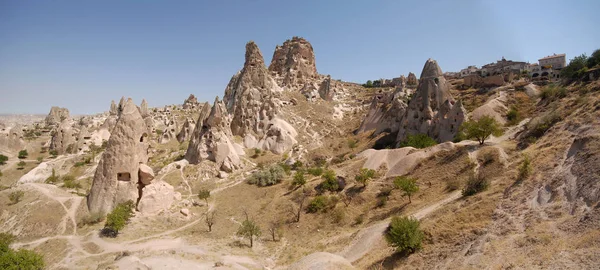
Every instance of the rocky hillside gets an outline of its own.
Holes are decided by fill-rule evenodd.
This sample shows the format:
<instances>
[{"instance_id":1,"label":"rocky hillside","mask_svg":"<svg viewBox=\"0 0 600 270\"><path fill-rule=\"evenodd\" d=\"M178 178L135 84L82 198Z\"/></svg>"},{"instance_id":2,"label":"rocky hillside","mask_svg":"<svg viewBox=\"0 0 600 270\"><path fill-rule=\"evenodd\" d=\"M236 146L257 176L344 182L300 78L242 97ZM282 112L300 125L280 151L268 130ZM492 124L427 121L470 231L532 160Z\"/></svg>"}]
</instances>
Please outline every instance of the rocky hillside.
<instances>
[{"instance_id":1,"label":"rocky hillside","mask_svg":"<svg viewBox=\"0 0 600 270\"><path fill-rule=\"evenodd\" d=\"M268 67L259 48L252 40L246 44L242 66L212 103L198 101L194 95L182 98L183 104L152 107L144 99L138 104L125 97L107 106L108 112L75 118L64 108L52 107L47 117L33 123L1 124L0 153L7 158L0 167L0 232L17 236L11 247L28 249L41 254L48 269L191 269L195 268L276 269L507 269L598 269L600 180L596 168L600 167L600 81L536 85L523 79L492 88L464 87L464 81L444 78L441 62L426 60L419 78L412 73L385 87L366 87L318 73L314 49L306 39L295 37L276 47ZM396 252L385 239L393 217L410 217L418 222L422 236L421 247L407 252ZM482 142L476 140L479 135L465 128L477 121L490 121L496 130ZM134 212L128 220L115 219L127 204ZM402 189L412 182L412 193Z\"/></svg>"}]
</instances>

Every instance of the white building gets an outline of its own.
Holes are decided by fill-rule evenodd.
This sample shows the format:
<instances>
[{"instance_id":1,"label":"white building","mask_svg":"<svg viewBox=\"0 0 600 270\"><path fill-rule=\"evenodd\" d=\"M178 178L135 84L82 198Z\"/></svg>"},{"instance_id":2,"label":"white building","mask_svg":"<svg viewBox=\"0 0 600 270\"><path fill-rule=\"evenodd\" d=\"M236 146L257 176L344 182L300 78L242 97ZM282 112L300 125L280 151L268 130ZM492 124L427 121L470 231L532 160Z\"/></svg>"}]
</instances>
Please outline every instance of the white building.
<instances>
[{"instance_id":1,"label":"white building","mask_svg":"<svg viewBox=\"0 0 600 270\"><path fill-rule=\"evenodd\" d=\"M554 55L544 57L544 58L539 59L539 65L543 67L544 68L550 69L559 70L565 67L566 65L566 54L552 54Z\"/></svg>"}]
</instances>

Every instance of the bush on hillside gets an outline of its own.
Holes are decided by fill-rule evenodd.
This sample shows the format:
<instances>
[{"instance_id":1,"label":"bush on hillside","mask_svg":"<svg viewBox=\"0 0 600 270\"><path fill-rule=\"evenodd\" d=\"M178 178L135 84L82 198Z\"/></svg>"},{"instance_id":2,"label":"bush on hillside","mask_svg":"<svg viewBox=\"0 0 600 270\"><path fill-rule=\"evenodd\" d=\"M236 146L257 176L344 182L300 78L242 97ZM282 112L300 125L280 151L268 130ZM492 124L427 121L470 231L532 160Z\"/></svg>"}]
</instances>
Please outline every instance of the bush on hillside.
<instances>
[{"instance_id":1,"label":"bush on hillside","mask_svg":"<svg viewBox=\"0 0 600 270\"><path fill-rule=\"evenodd\" d=\"M361 168L358 175L355 176L355 180L363 185L365 188L369 180L375 177L376 171L374 170L365 168Z\"/></svg>"},{"instance_id":2,"label":"bush on hillside","mask_svg":"<svg viewBox=\"0 0 600 270\"><path fill-rule=\"evenodd\" d=\"M307 183L306 182L304 175L304 172L300 171L298 171L294 174L292 184L294 186L303 186Z\"/></svg>"},{"instance_id":3,"label":"bush on hillside","mask_svg":"<svg viewBox=\"0 0 600 270\"><path fill-rule=\"evenodd\" d=\"M487 189L489 185L489 183L487 179L482 173L477 173L479 174L472 174L467 181L464 188L463 187L462 194L464 196L471 196Z\"/></svg>"},{"instance_id":4,"label":"bush on hillside","mask_svg":"<svg viewBox=\"0 0 600 270\"><path fill-rule=\"evenodd\" d=\"M134 202L130 200L124 203L119 203L111 213L107 215L106 220L105 226L101 233L102 236L113 237L113 238L117 236L120 230L122 230L133 215L134 206Z\"/></svg>"},{"instance_id":5,"label":"bush on hillside","mask_svg":"<svg viewBox=\"0 0 600 270\"><path fill-rule=\"evenodd\" d=\"M321 195L318 195L311 200L308 205L306 211L309 213L327 212L328 210L333 209L336 205L339 199L335 196L329 196L329 197Z\"/></svg>"},{"instance_id":6,"label":"bush on hillside","mask_svg":"<svg viewBox=\"0 0 600 270\"><path fill-rule=\"evenodd\" d=\"M307 173L308 173L314 176L320 176L323 172L323 168L319 167L312 167L314 168L309 168L307 169Z\"/></svg>"},{"instance_id":7,"label":"bush on hillside","mask_svg":"<svg viewBox=\"0 0 600 270\"><path fill-rule=\"evenodd\" d=\"M24 192L20 190L16 190L18 191L11 192L9 195L9 199L12 205L16 204L22 200L24 196Z\"/></svg>"},{"instance_id":8,"label":"bush on hillside","mask_svg":"<svg viewBox=\"0 0 600 270\"><path fill-rule=\"evenodd\" d=\"M262 187L267 186L273 185L281 182L285 176L285 170L281 166L277 164L273 164L273 165L253 173L249 179L247 183L257 185Z\"/></svg>"},{"instance_id":9,"label":"bush on hillside","mask_svg":"<svg viewBox=\"0 0 600 270\"><path fill-rule=\"evenodd\" d=\"M326 170L321 176L324 180L320 185L319 183L318 189L322 191L327 191L336 192L340 190L340 184L334 171L332 170Z\"/></svg>"},{"instance_id":10,"label":"bush on hillside","mask_svg":"<svg viewBox=\"0 0 600 270\"><path fill-rule=\"evenodd\" d=\"M400 143L399 147L412 147L420 149L429 147L437 144L437 143L434 139L430 137L425 134L417 134L415 135L408 135L406 139Z\"/></svg>"},{"instance_id":11,"label":"bush on hillside","mask_svg":"<svg viewBox=\"0 0 600 270\"><path fill-rule=\"evenodd\" d=\"M27 158L28 154L27 150L24 149L24 150L19 151L18 156L19 159L22 159Z\"/></svg>"},{"instance_id":12,"label":"bush on hillside","mask_svg":"<svg viewBox=\"0 0 600 270\"><path fill-rule=\"evenodd\" d=\"M424 237L424 233L419 229L420 222L414 218L404 217L394 217L390 223L385 233L385 237L387 241L392 247L396 248L396 252L406 252L411 253L420 249L422 241Z\"/></svg>"},{"instance_id":13,"label":"bush on hillside","mask_svg":"<svg viewBox=\"0 0 600 270\"><path fill-rule=\"evenodd\" d=\"M10 248L10 243L11 245L15 238L13 235L6 233L0 233L0 269L16 269L39 270L44 269L45 265L44 261L42 256L33 251L22 249L16 251Z\"/></svg>"},{"instance_id":14,"label":"bush on hillside","mask_svg":"<svg viewBox=\"0 0 600 270\"><path fill-rule=\"evenodd\" d=\"M549 85L548 85L542 89L540 96L542 100L548 100L552 101L558 99L560 99L566 97L567 93L567 89L565 87L553 84Z\"/></svg>"},{"instance_id":15,"label":"bush on hillside","mask_svg":"<svg viewBox=\"0 0 600 270\"><path fill-rule=\"evenodd\" d=\"M8 157L4 155L1 155L0 153L0 165L5 165L6 163L7 160L8 162Z\"/></svg>"}]
</instances>

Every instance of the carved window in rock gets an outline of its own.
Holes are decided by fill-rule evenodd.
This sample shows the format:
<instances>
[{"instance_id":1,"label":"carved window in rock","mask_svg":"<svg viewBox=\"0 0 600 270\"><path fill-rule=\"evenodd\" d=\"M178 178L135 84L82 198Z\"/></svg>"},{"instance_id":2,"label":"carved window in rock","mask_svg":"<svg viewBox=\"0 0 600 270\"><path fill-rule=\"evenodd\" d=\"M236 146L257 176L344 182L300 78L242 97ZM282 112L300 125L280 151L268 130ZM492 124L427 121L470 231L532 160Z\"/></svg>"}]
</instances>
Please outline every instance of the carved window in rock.
<instances>
[{"instance_id":1,"label":"carved window in rock","mask_svg":"<svg viewBox=\"0 0 600 270\"><path fill-rule=\"evenodd\" d=\"M140 138L140 142L146 142L148 135L145 133L144 132Z\"/></svg>"},{"instance_id":2,"label":"carved window in rock","mask_svg":"<svg viewBox=\"0 0 600 270\"><path fill-rule=\"evenodd\" d=\"M119 172L121 173L117 173L117 180L122 181L130 181L131 179L131 174L128 172Z\"/></svg>"}]
</instances>

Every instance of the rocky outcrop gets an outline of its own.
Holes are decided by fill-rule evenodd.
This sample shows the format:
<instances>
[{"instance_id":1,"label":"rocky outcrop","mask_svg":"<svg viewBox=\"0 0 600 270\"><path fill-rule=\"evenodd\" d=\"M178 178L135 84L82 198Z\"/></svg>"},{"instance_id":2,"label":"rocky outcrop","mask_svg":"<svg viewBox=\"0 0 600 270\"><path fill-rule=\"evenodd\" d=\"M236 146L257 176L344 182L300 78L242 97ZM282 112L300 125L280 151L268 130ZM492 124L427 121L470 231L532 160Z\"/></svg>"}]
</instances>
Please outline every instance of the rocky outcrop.
<instances>
[{"instance_id":1,"label":"rocky outcrop","mask_svg":"<svg viewBox=\"0 0 600 270\"><path fill-rule=\"evenodd\" d=\"M62 108L54 106L53 106L45 119L45 123L48 125L54 126L58 126L60 124L65 120L70 118L69 110L66 108Z\"/></svg>"},{"instance_id":2,"label":"rocky outcrop","mask_svg":"<svg viewBox=\"0 0 600 270\"><path fill-rule=\"evenodd\" d=\"M265 133L268 123L275 115L278 109L274 102L277 93L281 91L265 67L263 57L259 49L254 42L248 42L246 46L245 64L242 70L232 78L225 91L223 102L225 103L227 110L232 116L231 130L234 135L238 135L244 137L245 135L255 133L261 136Z\"/></svg>"},{"instance_id":3,"label":"rocky outcrop","mask_svg":"<svg viewBox=\"0 0 600 270\"><path fill-rule=\"evenodd\" d=\"M373 130L373 137L383 132L396 133L399 129L406 111L407 105L405 101L407 93L404 88L400 87L394 91L375 95L372 100L369 110L356 132L358 134L368 131Z\"/></svg>"},{"instance_id":4,"label":"rocky outcrop","mask_svg":"<svg viewBox=\"0 0 600 270\"><path fill-rule=\"evenodd\" d=\"M174 118L166 118L165 121L165 127L163 131L163 132L159 138L159 143L164 144L176 139L177 135L177 128L178 130L177 124Z\"/></svg>"},{"instance_id":5,"label":"rocky outcrop","mask_svg":"<svg viewBox=\"0 0 600 270\"><path fill-rule=\"evenodd\" d=\"M119 203L131 200L136 201L140 196L140 190L144 185L140 180L140 165L146 163L148 159L148 145L144 139L147 135L143 120L136 106L130 98L123 105L121 115L118 120L95 172L91 189L87 201L89 209L91 213L106 213L110 211Z\"/></svg>"},{"instance_id":6,"label":"rocky outcrop","mask_svg":"<svg viewBox=\"0 0 600 270\"><path fill-rule=\"evenodd\" d=\"M193 132L195 127L195 122L191 119L187 118L184 122L182 126L182 127L177 135L177 138L178 142L182 143L185 141L189 140Z\"/></svg>"},{"instance_id":7,"label":"rocky outcrop","mask_svg":"<svg viewBox=\"0 0 600 270\"><path fill-rule=\"evenodd\" d=\"M303 38L298 37L294 37L290 40L286 40L281 46L276 46L271 63L269 66L269 70L283 88L299 89L304 86L305 83L311 82L319 79L319 75L317 72L314 52L311 44Z\"/></svg>"},{"instance_id":8,"label":"rocky outcrop","mask_svg":"<svg viewBox=\"0 0 600 270\"><path fill-rule=\"evenodd\" d=\"M175 192L173 187L167 183L163 181L159 181L143 187L142 192L143 195L140 200L137 206L138 211L145 215L155 215L161 212L169 209L175 200L181 199L181 195L179 192Z\"/></svg>"},{"instance_id":9,"label":"rocky outcrop","mask_svg":"<svg viewBox=\"0 0 600 270\"><path fill-rule=\"evenodd\" d=\"M183 106L183 109L194 109L198 108L200 104L197 99L193 94L189 94L191 95L184 101L182 108Z\"/></svg>"},{"instance_id":10,"label":"rocky outcrop","mask_svg":"<svg viewBox=\"0 0 600 270\"><path fill-rule=\"evenodd\" d=\"M450 85L446 82L441 69L435 60L429 59L424 66L418 86L409 103L399 129L397 140L399 142L403 141L408 135L415 134L425 134L433 138L439 142L449 141L453 139L457 133L460 126L464 120L466 114L461 102L455 103L450 93Z\"/></svg>"},{"instance_id":11,"label":"rocky outcrop","mask_svg":"<svg viewBox=\"0 0 600 270\"><path fill-rule=\"evenodd\" d=\"M52 136L50 145L49 149L54 150L58 152L58 154L72 153L76 153L77 149L76 134L69 123L70 122L66 119L62 121L59 127L58 127L52 132Z\"/></svg>"},{"instance_id":12,"label":"rocky outcrop","mask_svg":"<svg viewBox=\"0 0 600 270\"><path fill-rule=\"evenodd\" d=\"M118 109L117 105L114 100L111 100L110 110L109 111L109 115L112 115L117 116L118 114Z\"/></svg>"},{"instance_id":13,"label":"rocky outcrop","mask_svg":"<svg viewBox=\"0 0 600 270\"><path fill-rule=\"evenodd\" d=\"M119 107L116 105L114 100L112 100L111 103L108 117L106 118L104 122L101 126L102 127L99 128L108 130L110 133L116 124L119 114Z\"/></svg>"},{"instance_id":14,"label":"rocky outcrop","mask_svg":"<svg viewBox=\"0 0 600 270\"><path fill-rule=\"evenodd\" d=\"M204 160L208 160L216 162L219 169L228 172L230 172L240 167L241 162L239 156L243 151L240 146L235 145L232 140L232 135L229 127L231 121L224 104L216 98L213 106L208 117L201 123L200 117L196 126L187 151L184 158L192 164L197 164Z\"/></svg>"},{"instance_id":15,"label":"rocky outcrop","mask_svg":"<svg viewBox=\"0 0 600 270\"><path fill-rule=\"evenodd\" d=\"M331 80L331 76L327 76L322 82L319 88L318 92L320 97L324 100L329 101L333 101L333 100L335 93L335 88L336 82Z\"/></svg>"},{"instance_id":16,"label":"rocky outcrop","mask_svg":"<svg viewBox=\"0 0 600 270\"><path fill-rule=\"evenodd\" d=\"M5 128L1 134L0 132L0 151L12 152L16 152L22 150L25 146L25 142L23 139L23 133L22 128L19 124L9 129Z\"/></svg>"},{"instance_id":17,"label":"rocky outcrop","mask_svg":"<svg viewBox=\"0 0 600 270\"><path fill-rule=\"evenodd\" d=\"M409 86L417 86L418 82L417 78L415 74L411 72L409 72L409 74L406 80L406 84ZM422 78L422 75L421 76Z\"/></svg>"},{"instance_id":18,"label":"rocky outcrop","mask_svg":"<svg viewBox=\"0 0 600 270\"><path fill-rule=\"evenodd\" d=\"M147 101L144 99L143 99L140 106L140 113L143 119L149 116L148 105Z\"/></svg>"}]
</instances>

